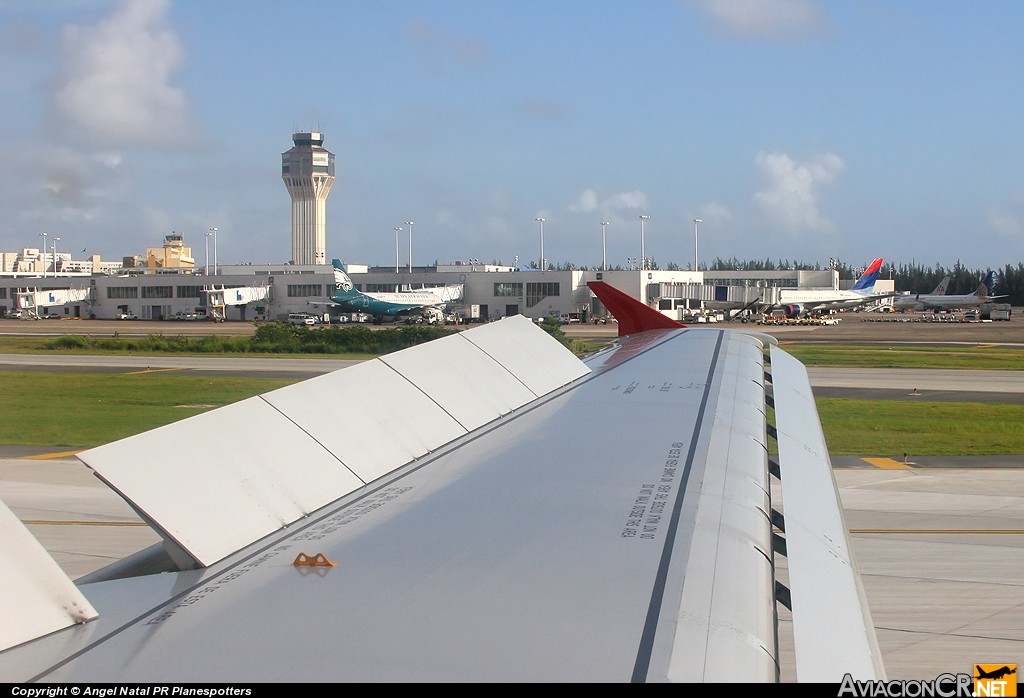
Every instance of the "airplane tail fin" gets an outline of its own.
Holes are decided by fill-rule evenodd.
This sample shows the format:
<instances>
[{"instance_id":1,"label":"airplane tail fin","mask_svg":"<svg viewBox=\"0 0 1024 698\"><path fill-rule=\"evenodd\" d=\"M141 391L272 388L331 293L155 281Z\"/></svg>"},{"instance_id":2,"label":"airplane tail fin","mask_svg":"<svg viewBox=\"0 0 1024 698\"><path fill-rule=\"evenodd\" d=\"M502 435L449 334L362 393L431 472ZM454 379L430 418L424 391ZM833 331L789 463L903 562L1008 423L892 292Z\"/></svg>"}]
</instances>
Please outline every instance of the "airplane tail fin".
<instances>
[{"instance_id":1,"label":"airplane tail fin","mask_svg":"<svg viewBox=\"0 0 1024 698\"><path fill-rule=\"evenodd\" d=\"M358 295L353 283L344 270L341 262L337 259L332 260L334 271L335 291L334 298Z\"/></svg>"},{"instance_id":2,"label":"airplane tail fin","mask_svg":"<svg viewBox=\"0 0 1024 698\"><path fill-rule=\"evenodd\" d=\"M866 293L872 290L880 272L883 262L883 258L876 258L868 267L863 274L858 280L851 290L864 292Z\"/></svg>"},{"instance_id":3,"label":"airplane tail fin","mask_svg":"<svg viewBox=\"0 0 1024 698\"><path fill-rule=\"evenodd\" d=\"M593 281L586 283L602 303L618 321L619 337L654 329L674 329L686 326L670 318L603 281Z\"/></svg>"},{"instance_id":4,"label":"airplane tail fin","mask_svg":"<svg viewBox=\"0 0 1024 698\"><path fill-rule=\"evenodd\" d=\"M994 271L989 271L987 275L979 286L975 294L982 297L989 297L994 295L994 290L995 280Z\"/></svg>"},{"instance_id":5,"label":"airplane tail fin","mask_svg":"<svg viewBox=\"0 0 1024 698\"><path fill-rule=\"evenodd\" d=\"M951 281L951 276L945 276L940 282L932 293L931 295L946 295L950 281Z\"/></svg>"}]
</instances>

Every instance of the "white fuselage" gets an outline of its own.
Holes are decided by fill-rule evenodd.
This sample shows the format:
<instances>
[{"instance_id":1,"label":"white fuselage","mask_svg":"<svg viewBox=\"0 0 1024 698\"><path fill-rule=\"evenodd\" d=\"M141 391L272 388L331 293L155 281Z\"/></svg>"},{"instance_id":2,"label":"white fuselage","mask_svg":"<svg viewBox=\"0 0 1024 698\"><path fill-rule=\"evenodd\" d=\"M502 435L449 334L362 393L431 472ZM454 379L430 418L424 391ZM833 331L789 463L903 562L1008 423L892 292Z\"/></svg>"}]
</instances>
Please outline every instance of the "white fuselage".
<instances>
[{"instance_id":1,"label":"white fuselage","mask_svg":"<svg viewBox=\"0 0 1024 698\"><path fill-rule=\"evenodd\" d=\"M918 294L895 297L893 305L896 310L926 310L930 309L945 310L952 310L979 306L989 301L989 297L974 293L963 295L948 295Z\"/></svg>"},{"instance_id":2,"label":"white fuselage","mask_svg":"<svg viewBox=\"0 0 1024 698\"><path fill-rule=\"evenodd\" d=\"M788 290L784 289L780 291L779 305L798 305L805 306L810 309L835 309L850 308L865 304L874 299L885 296L861 293L854 291L832 290Z\"/></svg>"}]
</instances>

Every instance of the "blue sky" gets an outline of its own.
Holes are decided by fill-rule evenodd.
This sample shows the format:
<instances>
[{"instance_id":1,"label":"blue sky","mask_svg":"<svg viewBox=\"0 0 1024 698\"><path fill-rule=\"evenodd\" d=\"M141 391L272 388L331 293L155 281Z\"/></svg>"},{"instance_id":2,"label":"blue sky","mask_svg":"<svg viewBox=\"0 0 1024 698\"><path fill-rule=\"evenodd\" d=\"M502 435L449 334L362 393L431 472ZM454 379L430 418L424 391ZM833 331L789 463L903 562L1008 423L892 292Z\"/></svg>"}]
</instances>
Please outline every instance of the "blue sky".
<instances>
[{"instance_id":1,"label":"blue sky","mask_svg":"<svg viewBox=\"0 0 1024 698\"><path fill-rule=\"evenodd\" d=\"M601 220L608 220L608 260L616 264L640 253L639 215L646 214L645 251L660 264L694 262L693 219L699 216L701 265L718 257L865 264L877 255L896 262L997 267L1024 259L1024 161L1021 135L1024 4L1016 2L793 0L561 0L338 0L304 5L263 0L0 0L0 89L3 93L0 250L37 247L43 230L62 239L57 250L90 251L111 259L141 253L171 231L181 232L202 264L206 229L216 226L220 262L285 262L289 255L289 198L280 178L280 157L295 130L321 130L336 159L338 177L328 201L328 256L359 263L394 264L394 228L414 219L415 263L474 258L524 264L539 257L538 216L544 217L545 253L550 262L601 263Z\"/></svg>"}]
</instances>

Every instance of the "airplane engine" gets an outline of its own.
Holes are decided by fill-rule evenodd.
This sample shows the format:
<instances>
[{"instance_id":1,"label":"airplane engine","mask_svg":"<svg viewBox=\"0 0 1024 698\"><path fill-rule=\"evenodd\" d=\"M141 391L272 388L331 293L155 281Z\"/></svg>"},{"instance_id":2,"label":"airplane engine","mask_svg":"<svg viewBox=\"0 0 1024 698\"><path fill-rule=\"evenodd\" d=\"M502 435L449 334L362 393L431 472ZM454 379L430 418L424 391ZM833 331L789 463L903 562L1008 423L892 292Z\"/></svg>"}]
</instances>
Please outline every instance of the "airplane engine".
<instances>
[{"instance_id":1,"label":"airplane engine","mask_svg":"<svg viewBox=\"0 0 1024 698\"><path fill-rule=\"evenodd\" d=\"M802 315L804 310L802 306L798 304L783 305L783 309L787 318L797 318Z\"/></svg>"}]
</instances>

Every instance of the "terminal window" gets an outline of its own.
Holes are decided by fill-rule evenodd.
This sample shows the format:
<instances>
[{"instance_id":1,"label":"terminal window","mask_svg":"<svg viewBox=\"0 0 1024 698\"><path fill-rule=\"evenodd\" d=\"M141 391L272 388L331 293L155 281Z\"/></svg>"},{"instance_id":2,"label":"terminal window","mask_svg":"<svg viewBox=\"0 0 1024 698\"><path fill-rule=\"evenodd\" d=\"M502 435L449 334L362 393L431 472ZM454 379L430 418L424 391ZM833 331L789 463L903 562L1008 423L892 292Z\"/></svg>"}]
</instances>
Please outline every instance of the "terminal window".
<instances>
[{"instance_id":1,"label":"terminal window","mask_svg":"<svg viewBox=\"0 0 1024 698\"><path fill-rule=\"evenodd\" d=\"M142 289L142 298L150 299L159 298L173 298L173 286L144 286Z\"/></svg>"},{"instance_id":2,"label":"terminal window","mask_svg":"<svg viewBox=\"0 0 1024 698\"><path fill-rule=\"evenodd\" d=\"M319 296L323 295L323 284L289 284L287 287L287 293L288 297L306 297Z\"/></svg>"},{"instance_id":3,"label":"terminal window","mask_svg":"<svg viewBox=\"0 0 1024 698\"><path fill-rule=\"evenodd\" d=\"M532 308L547 297L560 295L560 284L557 282L532 282L526 284L526 307Z\"/></svg>"},{"instance_id":4,"label":"terminal window","mask_svg":"<svg viewBox=\"0 0 1024 698\"><path fill-rule=\"evenodd\" d=\"M522 295L523 286L522 283L494 283L494 291L493 295L497 297L518 297Z\"/></svg>"},{"instance_id":5,"label":"terminal window","mask_svg":"<svg viewBox=\"0 0 1024 698\"><path fill-rule=\"evenodd\" d=\"M107 287L107 299L133 299L138 298L138 287L133 286L131 287Z\"/></svg>"}]
</instances>

